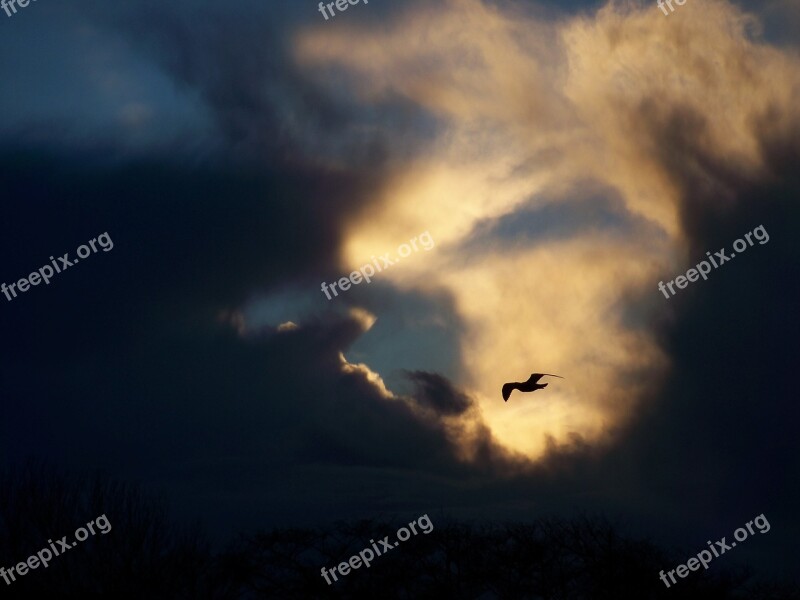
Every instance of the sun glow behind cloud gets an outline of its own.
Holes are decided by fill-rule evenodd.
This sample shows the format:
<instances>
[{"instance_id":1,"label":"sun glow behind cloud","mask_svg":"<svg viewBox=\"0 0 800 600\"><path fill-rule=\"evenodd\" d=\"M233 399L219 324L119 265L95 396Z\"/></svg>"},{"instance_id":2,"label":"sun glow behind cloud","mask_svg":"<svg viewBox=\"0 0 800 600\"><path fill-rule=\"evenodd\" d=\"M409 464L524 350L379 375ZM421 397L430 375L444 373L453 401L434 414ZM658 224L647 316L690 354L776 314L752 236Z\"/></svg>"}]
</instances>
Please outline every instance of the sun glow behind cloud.
<instances>
[{"instance_id":1,"label":"sun glow behind cloud","mask_svg":"<svg viewBox=\"0 0 800 600\"><path fill-rule=\"evenodd\" d=\"M671 133L670 120L697 118L696 147L733 165L746 176L761 169L759 149L751 129L752 120L775 103L788 112L799 80L797 62L750 41L744 30L753 22L723 0L685 5L679 18L665 19L654 6L646 10L624 3L610 4L595 14L548 23L514 8L502 9L474 0L451 0L438 7L411 10L390 30L325 26L303 33L296 39L296 58L302 65L342 65L352 76L357 101L369 105L396 93L431 111L444 125L444 133L389 179L379 205L349 224L343 251L345 262L356 266L428 229L437 249L382 274L394 286L426 292L447 291L468 327L460 339L468 378L458 383L478 398L486 422L502 444L533 457L542 456L548 439L567 444L575 434L594 442L631 415L642 390L631 381L657 381L668 366L654 339L625 317L642 293L659 303L655 285L687 255L679 215L683 191L672 169L696 169L700 180L715 185L705 166L665 155L658 138ZM634 225L625 239L593 230L581 230L568 238L539 240L535 236L511 248L499 243L466 262L461 254L477 224L577 195L587 180L617 191L628 213L665 233L657 240ZM498 390L505 380L525 380L532 370L565 375L545 392L503 403Z\"/></svg>"}]
</instances>

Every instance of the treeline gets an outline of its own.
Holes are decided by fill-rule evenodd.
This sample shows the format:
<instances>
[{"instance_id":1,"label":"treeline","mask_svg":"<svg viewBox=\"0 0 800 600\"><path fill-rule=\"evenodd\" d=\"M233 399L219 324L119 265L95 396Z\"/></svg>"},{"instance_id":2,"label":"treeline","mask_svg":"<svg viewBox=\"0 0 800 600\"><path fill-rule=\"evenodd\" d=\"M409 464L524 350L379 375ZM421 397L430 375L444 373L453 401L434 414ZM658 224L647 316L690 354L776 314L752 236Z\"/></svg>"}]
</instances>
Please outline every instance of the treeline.
<instances>
[{"instance_id":1,"label":"treeline","mask_svg":"<svg viewBox=\"0 0 800 600\"><path fill-rule=\"evenodd\" d=\"M601 518L543 519L517 524L476 524L434 521L432 533L415 535L387 554L375 558L369 569L362 567L329 586L321 576L320 568L336 566L369 545L369 540L393 534L402 523L367 521L335 524L326 530L286 529L242 535L223 550L213 553L199 527L189 528L173 524L163 502L144 497L138 489L103 477L70 477L36 462L0 473L0 567L12 567L47 545L47 540L73 535L76 528L104 513L114 528L108 535L94 536L52 560L48 568L30 571L9 586L0 578L0 598L163 599L312 599L316 598L415 599L642 600L654 599L689 600L800 600L797 586L759 583L749 571L730 569L716 563L713 570L696 572L668 590L658 578L658 572L686 558L647 541L629 539Z\"/></svg>"}]
</instances>

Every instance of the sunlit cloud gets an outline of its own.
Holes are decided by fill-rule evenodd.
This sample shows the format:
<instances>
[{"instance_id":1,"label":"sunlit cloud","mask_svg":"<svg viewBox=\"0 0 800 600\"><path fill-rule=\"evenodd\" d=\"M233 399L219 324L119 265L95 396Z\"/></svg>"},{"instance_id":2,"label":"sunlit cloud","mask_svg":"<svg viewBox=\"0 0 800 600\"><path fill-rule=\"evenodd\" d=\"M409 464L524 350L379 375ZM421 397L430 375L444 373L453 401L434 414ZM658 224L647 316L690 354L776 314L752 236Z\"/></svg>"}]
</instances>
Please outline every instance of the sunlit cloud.
<instances>
[{"instance_id":1,"label":"sunlit cloud","mask_svg":"<svg viewBox=\"0 0 800 600\"><path fill-rule=\"evenodd\" d=\"M304 67L339 66L350 76L355 101L369 107L397 94L426 109L442 123L442 134L391 175L373 207L348 222L342 260L355 265L428 229L438 247L382 275L397 288L449 294L467 326L460 334L466 375L459 383L478 399L484 420L504 446L540 458L551 442L568 445L576 437L597 443L634 413L643 389L636 381L657 382L669 365L652 334L629 316L648 313L660 299L655 285L687 257L684 210L696 202L732 203L736 197L720 173L733 172L748 180L766 176L756 124L768 114L797 119L794 99L800 86L798 59L758 42L756 20L722 0L689 3L667 20L656 7L616 1L593 13L547 22L517 7L488 5L478 0L451 0L440 6L412 9L394 24L378 29L349 26L309 29L296 37L295 58ZM595 230L578 230L567 238L541 240L533 236L512 247L498 243L466 262L461 255L477 225L579 196L588 181L614 191L633 220L624 239ZM555 372L566 377L543 392L502 403L499 392L502 382L526 378L531 371ZM649 227L664 233L660 238L648 234Z\"/></svg>"}]
</instances>

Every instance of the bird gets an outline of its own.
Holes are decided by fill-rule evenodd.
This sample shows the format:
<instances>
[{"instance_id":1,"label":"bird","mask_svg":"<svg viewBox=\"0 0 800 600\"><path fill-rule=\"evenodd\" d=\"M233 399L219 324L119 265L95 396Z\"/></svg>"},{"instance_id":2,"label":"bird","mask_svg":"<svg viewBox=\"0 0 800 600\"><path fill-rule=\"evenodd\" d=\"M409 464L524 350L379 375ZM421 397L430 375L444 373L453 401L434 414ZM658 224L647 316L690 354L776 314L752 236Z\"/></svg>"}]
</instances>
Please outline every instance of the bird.
<instances>
[{"instance_id":1,"label":"bird","mask_svg":"<svg viewBox=\"0 0 800 600\"><path fill-rule=\"evenodd\" d=\"M551 376L560 378L564 378L557 375L542 373L532 373L527 381L523 382L513 382L505 383L502 387L502 394L504 401L507 401L514 389L518 390L522 392L532 392L547 387L548 383L542 384L536 383L544 376Z\"/></svg>"}]
</instances>

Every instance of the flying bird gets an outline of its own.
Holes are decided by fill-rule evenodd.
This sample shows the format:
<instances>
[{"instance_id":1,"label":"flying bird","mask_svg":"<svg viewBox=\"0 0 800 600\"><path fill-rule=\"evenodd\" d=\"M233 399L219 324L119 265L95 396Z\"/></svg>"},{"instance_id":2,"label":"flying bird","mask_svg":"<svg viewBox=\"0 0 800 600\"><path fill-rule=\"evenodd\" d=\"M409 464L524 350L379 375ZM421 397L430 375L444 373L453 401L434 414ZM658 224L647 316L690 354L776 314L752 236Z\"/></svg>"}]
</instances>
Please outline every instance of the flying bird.
<instances>
[{"instance_id":1,"label":"flying bird","mask_svg":"<svg viewBox=\"0 0 800 600\"><path fill-rule=\"evenodd\" d=\"M507 401L514 389L518 390L522 392L532 392L547 387L548 383L542 384L536 383L544 376L563 377L551 374L541 373L532 373L526 382L515 382L505 383L502 387L502 394L504 401Z\"/></svg>"}]
</instances>

